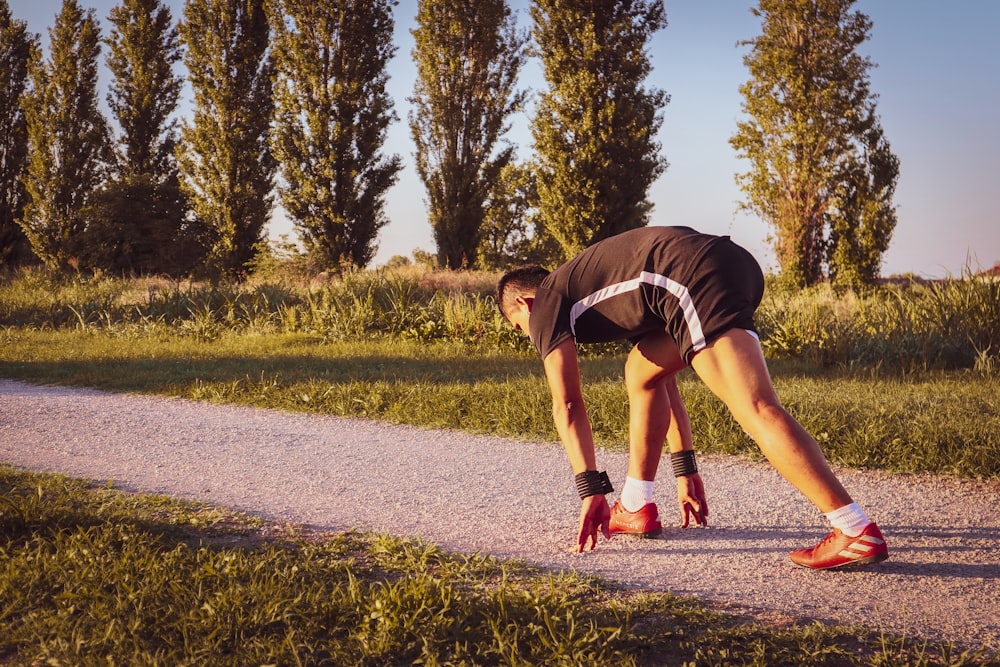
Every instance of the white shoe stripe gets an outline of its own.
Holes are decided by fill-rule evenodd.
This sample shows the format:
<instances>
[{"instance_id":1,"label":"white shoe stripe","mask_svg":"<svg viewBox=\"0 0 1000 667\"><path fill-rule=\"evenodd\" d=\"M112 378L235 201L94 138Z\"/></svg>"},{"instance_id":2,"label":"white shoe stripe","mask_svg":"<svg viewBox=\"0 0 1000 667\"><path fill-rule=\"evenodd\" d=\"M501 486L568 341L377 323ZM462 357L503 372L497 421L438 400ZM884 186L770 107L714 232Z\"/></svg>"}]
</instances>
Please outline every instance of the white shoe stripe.
<instances>
[{"instance_id":1,"label":"white shoe stripe","mask_svg":"<svg viewBox=\"0 0 1000 667\"><path fill-rule=\"evenodd\" d=\"M853 560L865 557L875 550L875 546L885 543L881 540L868 536L864 536L851 544L844 550L840 551L838 555L845 558L849 558Z\"/></svg>"}]
</instances>

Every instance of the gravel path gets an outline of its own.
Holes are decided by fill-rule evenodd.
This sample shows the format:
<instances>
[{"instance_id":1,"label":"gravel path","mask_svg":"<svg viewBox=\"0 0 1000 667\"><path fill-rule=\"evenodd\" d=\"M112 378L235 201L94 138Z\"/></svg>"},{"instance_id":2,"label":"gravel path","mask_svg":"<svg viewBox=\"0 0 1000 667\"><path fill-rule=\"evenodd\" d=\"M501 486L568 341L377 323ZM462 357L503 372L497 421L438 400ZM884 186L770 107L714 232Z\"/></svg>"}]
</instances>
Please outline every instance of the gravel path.
<instances>
[{"instance_id":1,"label":"gravel path","mask_svg":"<svg viewBox=\"0 0 1000 667\"><path fill-rule=\"evenodd\" d=\"M712 528L702 529L667 528L660 540L602 539L595 553L571 554L578 503L566 457L558 446L355 420L77 389L41 387L0 379L0 463L115 483L120 487L210 502L281 520L337 530L354 528L424 538L450 550L488 553L557 569L576 568L626 585L701 597L736 612L748 611L778 620L789 615L857 624L1000 650L1000 481L980 482L939 477L839 471L844 484L880 525L890 544L890 560L863 570L822 573L797 568L786 558L789 550L814 543L827 532L821 516L768 466L720 456L700 456L699 463L708 492ZM672 478L668 473L656 488L662 515L670 524L678 520ZM601 450L597 457L618 487L623 482L626 454Z\"/></svg>"}]
</instances>

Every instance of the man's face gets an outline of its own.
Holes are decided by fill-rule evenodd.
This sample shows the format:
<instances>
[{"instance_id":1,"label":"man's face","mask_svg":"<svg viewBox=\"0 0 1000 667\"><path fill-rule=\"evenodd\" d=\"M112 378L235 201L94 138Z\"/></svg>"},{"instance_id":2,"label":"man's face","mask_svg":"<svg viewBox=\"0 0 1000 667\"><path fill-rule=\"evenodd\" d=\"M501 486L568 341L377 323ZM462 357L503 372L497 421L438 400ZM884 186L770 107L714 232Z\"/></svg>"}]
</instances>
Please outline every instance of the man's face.
<instances>
[{"instance_id":1,"label":"man's face","mask_svg":"<svg viewBox=\"0 0 1000 667\"><path fill-rule=\"evenodd\" d=\"M514 304L507 309L506 314L508 320L514 328L521 331L530 336L529 327L530 312L533 298L529 298L517 297Z\"/></svg>"}]
</instances>

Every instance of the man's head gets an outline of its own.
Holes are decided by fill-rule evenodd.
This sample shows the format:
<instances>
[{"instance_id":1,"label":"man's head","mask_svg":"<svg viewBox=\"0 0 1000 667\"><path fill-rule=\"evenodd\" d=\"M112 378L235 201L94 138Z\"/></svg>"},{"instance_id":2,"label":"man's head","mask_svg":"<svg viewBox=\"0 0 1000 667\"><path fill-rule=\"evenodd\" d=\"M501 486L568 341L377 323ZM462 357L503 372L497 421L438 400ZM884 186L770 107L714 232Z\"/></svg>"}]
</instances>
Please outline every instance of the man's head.
<instances>
[{"instance_id":1,"label":"man's head","mask_svg":"<svg viewBox=\"0 0 1000 667\"><path fill-rule=\"evenodd\" d=\"M501 277L498 282L496 298L498 306L504 318L516 326L526 331L525 326L519 326L517 312L526 309L530 312L530 304L543 279L549 275L549 271L541 267L532 265L519 267L510 271Z\"/></svg>"}]
</instances>

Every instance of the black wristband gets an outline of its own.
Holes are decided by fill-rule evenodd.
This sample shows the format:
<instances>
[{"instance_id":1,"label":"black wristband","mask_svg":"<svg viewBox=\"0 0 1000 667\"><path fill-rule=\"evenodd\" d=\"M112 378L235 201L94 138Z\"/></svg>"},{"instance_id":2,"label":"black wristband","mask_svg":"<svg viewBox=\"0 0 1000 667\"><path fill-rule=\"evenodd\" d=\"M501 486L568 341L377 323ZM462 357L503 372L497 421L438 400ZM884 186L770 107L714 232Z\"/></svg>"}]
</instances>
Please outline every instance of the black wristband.
<instances>
[{"instance_id":1,"label":"black wristband","mask_svg":"<svg viewBox=\"0 0 1000 667\"><path fill-rule=\"evenodd\" d=\"M600 472L590 470L579 473L575 476L576 486L581 499L600 494L606 494L610 493L614 490L606 472Z\"/></svg>"},{"instance_id":2,"label":"black wristband","mask_svg":"<svg viewBox=\"0 0 1000 667\"><path fill-rule=\"evenodd\" d=\"M696 474L698 470L695 458L695 454L693 450L685 450L671 453L671 461L675 478Z\"/></svg>"}]
</instances>

